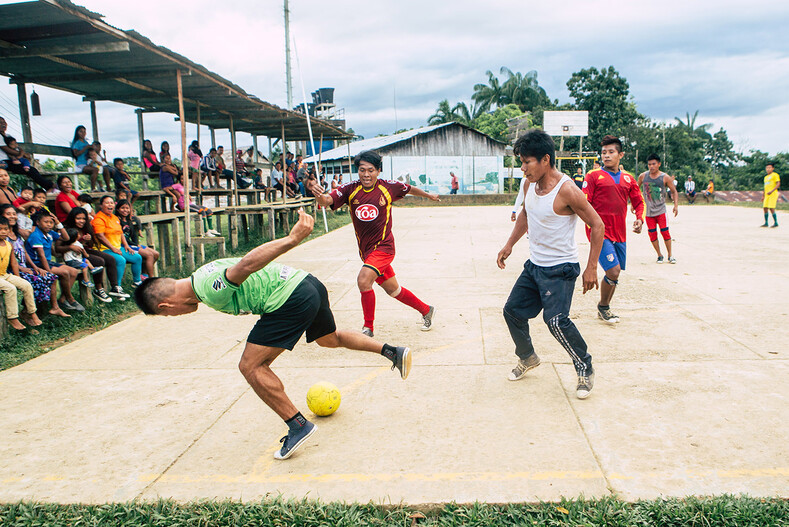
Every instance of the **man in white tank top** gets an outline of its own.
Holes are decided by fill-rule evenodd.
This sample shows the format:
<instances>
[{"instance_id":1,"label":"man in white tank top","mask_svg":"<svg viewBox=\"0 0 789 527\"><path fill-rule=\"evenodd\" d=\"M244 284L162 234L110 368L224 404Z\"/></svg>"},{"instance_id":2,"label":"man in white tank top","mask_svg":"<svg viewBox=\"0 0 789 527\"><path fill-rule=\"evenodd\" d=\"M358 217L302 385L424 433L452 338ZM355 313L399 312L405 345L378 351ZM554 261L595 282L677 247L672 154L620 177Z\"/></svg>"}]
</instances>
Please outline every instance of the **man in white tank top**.
<instances>
[{"instance_id":1,"label":"man in white tank top","mask_svg":"<svg viewBox=\"0 0 789 527\"><path fill-rule=\"evenodd\" d=\"M508 241L498 254L497 263L502 270L514 246L529 231L530 256L504 307L503 313L515 345L515 352L519 361L508 377L512 381L521 379L527 371L541 364L530 339L528 320L534 318L542 311L544 320L552 334L571 357L578 376L576 395L581 399L588 397L594 385L594 373L591 356L584 341L569 315L575 282L580 273L580 268L575 238L576 219L580 217L591 229L591 245L586 267L583 273L583 293L598 287L597 274L597 263L603 242L604 224L581 191L570 178L555 169L555 145L551 137L541 130L531 130L519 138L514 145L514 152L522 160L524 203Z\"/></svg>"}]
</instances>

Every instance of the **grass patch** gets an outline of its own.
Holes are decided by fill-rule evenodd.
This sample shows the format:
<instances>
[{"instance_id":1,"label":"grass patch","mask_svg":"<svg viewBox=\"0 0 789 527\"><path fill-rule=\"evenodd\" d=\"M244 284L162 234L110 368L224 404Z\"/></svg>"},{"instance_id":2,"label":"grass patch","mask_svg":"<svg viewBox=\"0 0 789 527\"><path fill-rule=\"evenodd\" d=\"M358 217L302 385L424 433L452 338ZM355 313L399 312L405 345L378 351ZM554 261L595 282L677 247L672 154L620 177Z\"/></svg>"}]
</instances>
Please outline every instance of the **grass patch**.
<instances>
[{"instance_id":1,"label":"grass patch","mask_svg":"<svg viewBox=\"0 0 789 527\"><path fill-rule=\"evenodd\" d=\"M682 499L660 499L629 503L613 498L594 500L563 500L557 503L509 504L502 505L478 503L467 505L449 504L441 506L414 507L329 503L275 499L249 503L229 501L201 501L183 504L168 500L97 505L66 505L29 502L0 505L0 524L10 527L47 526L250 526L481 526L603 526L609 527L654 526L699 527L717 525L766 527L787 525L789 514L789 502L781 499L762 499L743 496L722 495L717 497L693 497Z\"/></svg>"},{"instance_id":2,"label":"grass patch","mask_svg":"<svg viewBox=\"0 0 789 527\"><path fill-rule=\"evenodd\" d=\"M32 334L30 330L21 333L11 332L0 340L0 371L16 366L87 334L101 330L138 312L136 304L130 299L124 302L114 301L109 305L97 301L83 313L69 312L73 316L69 319L48 315L47 309L41 309L39 313L44 324L37 329L38 334ZM228 257L239 257L260 244L265 243L269 239L251 236L249 243L240 242L239 247L236 251L230 251L228 242ZM330 232L351 222L348 212L327 212L327 216ZM325 234L322 213L319 213L314 229L308 240ZM161 272L159 276L167 276L178 278L188 276L188 272L172 268ZM218 258L218 248L211 246L206 248L206 261ZM123 285L127 292L131 291L130 273L126 271L127 279ZM276 234L278 238L287 234L279 228Z\"/></svg>"}]
</instances>

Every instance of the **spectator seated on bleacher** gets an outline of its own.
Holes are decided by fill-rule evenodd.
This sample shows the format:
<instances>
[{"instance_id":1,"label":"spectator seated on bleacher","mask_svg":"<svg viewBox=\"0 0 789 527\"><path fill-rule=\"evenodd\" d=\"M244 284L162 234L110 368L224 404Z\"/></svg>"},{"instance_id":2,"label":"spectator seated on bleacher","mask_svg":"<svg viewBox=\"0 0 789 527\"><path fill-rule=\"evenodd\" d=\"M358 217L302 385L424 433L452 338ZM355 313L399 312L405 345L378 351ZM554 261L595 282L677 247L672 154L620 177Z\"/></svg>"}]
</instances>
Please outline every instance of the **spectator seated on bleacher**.
<instances>
[{"instance_id":1,"label":"spectator seated on bleacher","mask_svg":"<svg viewBox=\"0 0 789 527\"><path fill-rule=\"evenodd\" d=\"M224 158L224 149L221 145L217 147L217 154L215 158L217 169L218 174L224 179L228 180L228 189L230 186L229 181L233 179L233 174L232 170L227 169L226 164Z\"/></svg>"},{"instance_id":2,"label":"spectator seated on bleacher","mask_svg":"<svg viewBox=\"0 0 789 527\"><path fill-rule=\"evenodd\" d=\"M69 242L63 242L63 250L62 255L64 263L68 266L77 269L81 274L80 284L91 289L95 288L94 283L90 280L90 275L95 275L103 272L104 266L95 266L89 261L87 253L82 243L78 239L78 231L74 228L70 228L66 230L69 237ZM56 253L57 251L57 243L56 241Z\"/></svg>"},{"instance_id":3,"label":"spectator seated on bleacher","mask_svg":"<svg viewBox=\"0 0 789 527\"><path fill-rule=\"evenodd\" d=\"M43 210L50 211L46 206L47 193L44 189L38 188L32 191L33 198L31 202L22 204L22 207L17 209L17 218L18 230L26 240L34 228L32 217L35 213Z\"/></svg>"},{"instance_id":4,"label":"spectator seated on bleacher","mask_svg":"<svg viewBox=\"0 0 789 527\"><path fill-rule=\"evenodd\" d=\"M18 331L27 329L25 325L19 320L18 291L22 292L25 308L24 320L31 326L39 326L43 323L37 318L34 292L31 284L19 276L19 269L11 243L7 239L10 229L8 220L0 216L0 291L4 296L6 315L10 327Z\"/></svg>"},{"instance_id":5,"label":"spectator seated on bleacher","mask_svg":"<svg viewBox=\"0 0 789 527\"><path fill-rule=\"evenodd\" d=\"M204 231L208 237L222 236L220 232L213 229L213 211L210 209L201 205L196 204L193 198L190 195L190 211L199 215L203 222ZM178 206L180 210L185 210L184 207L185 202L184 197L185 193L185 189L183 185L183 176L182 174L180 182L175 184L174 188L180 192L181 196L178 202Z\"/></svg>"},{"instance_id":6,"label":"spectator seated on bleacher","mask_svg":"<svg viewBox=\"0 0 789 527\"><path fill-rule=\"evenodd\" d=\"M170 154L170 147L169 142L165 141L163 141L160 146L160 150L159 157L160 162L163 162L163 157L164 159L165 154Z\"/></svg>"},{"instance_id":7,"label":"spectator seated on bleacher","mask_svg":"<svg viewBox=\"0 0 789 527\"><path fill-rule=\"evenodd\" d=\"M60 191L55 200L55 215L60 222L64 221L70 211L74 208L79 206L77 202L80 194L73 190L73 184L71 178L65 175L61 175L57 180L57 185Z\"/></svg>"},{"instance_id":8,"label":"spectator seated on bleacher","mask_svg":"<svg viewBox=\"0 0 789 527\"><path fill-rule=\"evenodd\" d=\"M202 183L203 177L200 171L200 163L203 157L202 151L200 150L199 143L195 140L190 145L187 152L188 164L189 171L193 182L193 189L203 189Z\"/></svg>"},{"instance_id":9,"label":"spectator seated on bleacher","mask_svg":"<svg viewBox=\"0 0 789 527\"><path fill-rule=\"evenodd\" d=\"M101 185L99 185L99 190L106 190L108 191L112 188L111 181L111 169L101 156L98 150L94 149L96 144L101 145L99 143L95 143L95 141L88 152L88 166L95 169L96 174L101 173L103 177L105 185L103 189ZM93 179L92 181L92 188L93 186Z\"/></svg>"},{"instance_id":10,"label":"spectator seated on bleacher","mask_svg":"<svg viewBox=\"0 0 789 527\"><path fill-rule=\"evenodd\" d=\"M202 157L199 167L201 174L201 179L205 176L207 176L208 182L208 188L220 188L218 171L215 160L217 153L217 149L211 148L208 154ZM212 184L212 177L214 182Z\"/></svg>"},{"instance_id":11,"label":"spectator seated on bleacher","mask_svg":"<svg viewBox=\"0 0 789 527\"><path fill-rule=\"evenodd\" d=\"M92 228L88 213L83 209L79 207L73 209L63 223L67 229L75 229L78 234L76 239L83 245L90 261L93 266L103 266L109 283L109 293L104 289L103 274L98 274L94 276L96 288L92 290L92 295L100 301L108 303L112 301L112 295L122 302L131 295L123 293L118 293L116 286L120 285L118 278L116 261L114 257L97 250L98 241ZM55 250L60 251L60 244L56 242Z\"/></svg>"},{"instance_id":12,"label":"spectator seated on bleacher","mask_svg":"<svg viewBox=\"0 0 789 527\"><path fill-rule=\"evenodd\" d=\"M115 158L113 161L113 179L115 183L115 187L116 193L122 189L129 197L128 199L132 205L137 200L138 192L131 189L130 184L131 179L129 175L125 170L124 166L124 162L122 158Z\"/></svg>"},{"instance_id":13,"label":"spectator seated on bleacher","mask_svg":"<svg viewBox=\"0 0 789 527\"><path fill-rule=\"evenodd\" d=\"M88 215L90 221L92 220L94 212L92 204L95 200L88 193L84 193L77 196L77 201L78 207L84 209Z\"/></svg>"},{"instance_id":14,"label":"spectator seated on bleacher","mask_svg":"<svg viewBox=\"0 0 789 527\"><path fill-rule=\"evenodd\" d=\"M6 219L10 227L9 231L5 239L11 243L16 261L18 266L19 276L31 284L34 294L35 303L42 303L51 302L50 314L65 317L70 317L59 306L57 302L57 276L44 270L33 264L25 249L25 238L18 227L17 218L17 212L13 206L5 204L0 206L0 216Z\"/></svg>"},{"instance_id":15,"label":"spectator seated on bleacher","mask_svg":"<svg viewBox=\"0 0 789 527\"><path fill-rule=\"evenodd\" d=\"M61 292L59 303L65 309L81 312L86 309L73 297L71 290L79 274L76 269L57 263L52 259L52 247L54 240L64 237L64 241L68 241L68 236L62 223L56 223L56 218L48 211L39 211L33 216L33 221L36 227L25 242L25 248L33 264L47 272L53 273L58 276Z\"/></svg>"},{"instance_id":16,"label":"spectator seated on bleacher","mask_svg":"<svg viewBox=\"0 0 789 527\"><path fill-rule=\"evenodd\" d=\"M114 214L115 200L110 196L103 196L100 201L100 210L96 214L92 222L92 226L102 252L111 256L115 259L118 279L118 285L113 288L114 293L125 293L120 285L127 263L131 266L132 272L133 287L137 287L142 281L141 277L142 257L137 251L132 250L124 237L119 217Z\"/></svg>"},{"instance_id":17,"label":"spectator seated on bleacher","mask_svg":"<svg viewBox=\"0 0 789 527\"><path fill-rule=\"evenodd\" d=\"M245 189L249 187L254 183L247 169L246 164L243 158L243 153L240 149L236 151L236 183L239 189Z\"/></svg>"},{"instance_id":18,"label":"spectator seated on bleacher","mask_svg":"<svg viewBox=\"0 0 789 527\"><path fill-rule=\"evenodd\" d=\"M17 174L24 175L46 190L52 189L54 185L50 180L42 176L36 168L30 165L26 168L22 163L18 164L14 164L9 162L10 157L20 158L20 157L30 161L30 155L17 146L13 148L8 145L6 141L9 137L6 133L7 128L7 124L4 118L0 117L0 134L3 138L3 142L0 143L0 167L7 170L12 173Z\"/></svg>"},{"instance_id":19,"label":"spectator seated on bleacher","mask_svg":"<svg viewBox=\"0 0 789 527\"><path fill-rule=\"evenodd\" d=\"M170 154L166 154L162 160L162 164L159 174L160 188L168 196L172 199L173 208L177 207L180 199L181 199L184 191L179 191L173 187L179 179L179 170L172 162Z\"/></svg>"},{"instance_id":20,"label":"spectator seated on bleacher","mask_svg":"<svg viewBox=\"0 0 789 527\"><path fill-rule=\"evenodd\" d=\"M86 137L86 129L82 124L76 127L73 139L70 146L73 159L74 157L77 172L86 174L90 177L91 185L91 190L95 191L97 187L98 172L102 172L104 179L108 186L110 180L109 171L109 167L103 166L95 162L89 165L89 157L90 153L93 149L91 143L89 143ZM99 190L103 190L102 186L98 185Z\"/></svg>"},{"instance_id":21,"label":"spectator seated on bleacher","mask_svg":"<svg viewBox=\"0 0 789 527\"><path fill-rule=\"evenodd\" d=\"M19 197L14 189L9 186L10 182L10 176L8 172L4 169L0 169L0 204L12 204Z\"/></svg>"},{"instance_id":22,"label":"spectator seated on bleacher","mask_svg":"<svg viewBox=\"0 0 789 527\"><path fill-rule=\"evenodd\" d=\"M160 256L158 252L154 248L143 245L139 243L141 228L141 223L138 217L133 214L133 210L130 203L125 200L121 200L116 203L115 214L119 217L122 230L127 243L132 250L136 250L142 258L143 262L143 266L145 273L141 275L143 279L155 276L154 267Z\"/></svg>"},{"instance_id":23,"label":"spectator seated on bleacher","mask_svg":"<svg viewBox=\"0 0 789 527\"><path fill-rule=\"evenodd\" d=\"M160 163L159 159L163 160L161 157L157 159L156 154L153 150L151 140L144 140L143 145L143 163L147 171L151 173L156 173L160 171ZM169 151L169 144L168 149Z\"/></svg>"},{"instance_id":24,"label":"spectator seated on bleacher","mask_svg":"<svg viewBox=\"0 0 789 527\"><path fill-rule=\"evenodd\" d=\"M711 199L714 203L714 183L712 179L710 179L708 183L707 187L704 192L705 201L709 202Z\"/></svg>"}]
</instances>

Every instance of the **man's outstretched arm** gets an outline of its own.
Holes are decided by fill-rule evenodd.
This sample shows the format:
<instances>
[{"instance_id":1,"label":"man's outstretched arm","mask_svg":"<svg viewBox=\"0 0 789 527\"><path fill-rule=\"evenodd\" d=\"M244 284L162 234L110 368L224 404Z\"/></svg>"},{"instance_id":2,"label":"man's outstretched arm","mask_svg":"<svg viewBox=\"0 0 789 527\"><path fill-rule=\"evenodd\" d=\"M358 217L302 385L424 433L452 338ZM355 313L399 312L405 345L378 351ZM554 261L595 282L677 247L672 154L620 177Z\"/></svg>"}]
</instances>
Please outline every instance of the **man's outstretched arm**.
<instances>
[{"instance_id":1,"label":"man's outstretched arm","mask_svg":"<svg viewBox=\"0 0 789 527\"><path fill-rule=\"evenodd\" d=\"M440 201L440 198L438 194L430 194L419 188L412 186L409 191L408 194L421 197L427 198L433 201Z\"/></svg>"},{"instance_id":2,"label":"man's outstretched arm","mask_svg":"<svg viewBox=\"0 0 789 527\"><path fill-rule=\"evenodd\" d=\"M298 210L299 219L287 237L268 242L254 249L248 253L235 265L226 270L226 278L233 283L239 285L252 274L260 270L280 256L296 246L308 236L313 231L314 219L311 215L305 213L302 208Z\"/></svg>"}]
</instances>

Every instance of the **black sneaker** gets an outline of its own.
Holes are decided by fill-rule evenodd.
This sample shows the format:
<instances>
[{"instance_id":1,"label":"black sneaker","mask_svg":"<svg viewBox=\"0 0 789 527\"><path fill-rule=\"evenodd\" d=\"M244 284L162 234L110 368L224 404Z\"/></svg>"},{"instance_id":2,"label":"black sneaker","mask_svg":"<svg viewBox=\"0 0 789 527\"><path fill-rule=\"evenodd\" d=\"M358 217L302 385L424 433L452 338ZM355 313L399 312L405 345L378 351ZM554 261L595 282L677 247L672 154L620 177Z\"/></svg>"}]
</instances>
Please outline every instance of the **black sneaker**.
<instances>
[{"instance_id":1,"label":"black sneaker","mask_svg":"<svg viewBox=\"0 0 789 527\"><path fill-rule=\"evenodd\" d=\"M274 458L280 460L285 460L292 456L295 452L317 429L316 425L308 421L306 421L305 425L296 431L291 431L279 441L283 444L280 450L276 451L274 454Z\"/></svg>"},{"instance_id":2,"label":"black sneaker","mask_svg":"<svg viewBox=\"0 0 789 527\"><path fill-rule=\"evenodd\" d=\"M103 288L99 288L92 291L92 295L101 302L110 303L113 301Z\"/></svg>"},{"instance_id":3,"label":"black sneaker","mask_svg":"<svg viewBox=\"0 0 789 527\"><path fill-rule=\"evenodd\" d=\"M511 371L507 379L511 381L516 381L520 379L531 369L535 368L540 365L541 362L536 353L532 353L526 360L519 359L518 363L515 368Z\"/></svg>"},{"instance_id":4,"label":"black sneaker","mask_svg":"<svg viewBox=\"0 0 789 527\"><path fill-rule=\"evenodd\" d=\"M661 264L664 263L664 257L661 255L662 256L658 256L656 262L657 264Z\"/></svg>"},{"instance_id":5,"label":"black sneaker","mask_svg":"<svg viewBox=\"0 0 789 527\"><path fill-rule=\"evenodd\" d=\"M401 378L405 380L408 376L410 372L412 364L412 356L409 347L396 347L396 353L395 360L392 367L393 371L396 367L400 372Z\"/></svg>"},{"instance_id":6,"label":"black sneaker","mask_svg":"<svg viewBox=\"0 0 789 527\"><path fill-rule=\"evenodd\" d=\"M594 379L595 375L593 371L588 375L584 376L578 375L578 382L576 391L576 395L578 399L583 399L587 398L590 394L594 385Z\"/></svg>"},{"instance_id":7,"label":"black sneaker","mask_svg":"<svg viewBox=\"0 0 789 527\"><path fill-rule=\"evenodd\" d=\"M102 266L97 266L99 267L94 267L94 268L90 270L90 273L95 275L101 273L104 269L104 267Z\"/></svg>"},{"instance_id":8,"label":"black sneaker","mask_svg":"<svg viewBox=\"0 0 789 527\"><path fill-rule=\"evenodd\" d=\"M425 331L429 331L432 326L432 321L434 314L435 310L434 306L430 306L429 310L427 314L423 316L422 327L421 325L420 330Z\"/></svg>"},{"instance_id":9,"label":"black sneaker","mask_svg":"<svg viewBox=\"0 0 789 527\"><path fill-rule=\"evenodd\" d=\"M125 293L121 286L114 286L116 287L111 287L110 290L109 295L117 297L123 300L130 298L129 294Z\"/></svg>"},{"instance_id":10,"label":"black sneaker","mask_svg":"<svg viewBox=\"0 0 789 527\"><path fill-rule=\"evenodd\" d=\"M598 304L598 317L602 320L610 324L614 324L619 322L620 320L618 316L614 315L611 311L609 307L604 308Z\"/></svg>"}]
</instances>

